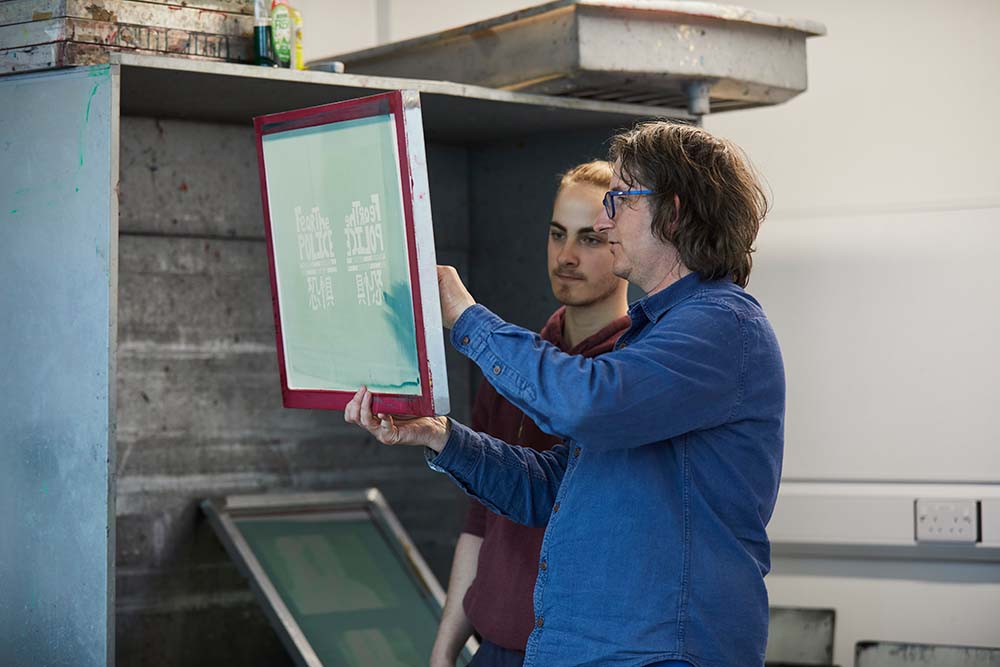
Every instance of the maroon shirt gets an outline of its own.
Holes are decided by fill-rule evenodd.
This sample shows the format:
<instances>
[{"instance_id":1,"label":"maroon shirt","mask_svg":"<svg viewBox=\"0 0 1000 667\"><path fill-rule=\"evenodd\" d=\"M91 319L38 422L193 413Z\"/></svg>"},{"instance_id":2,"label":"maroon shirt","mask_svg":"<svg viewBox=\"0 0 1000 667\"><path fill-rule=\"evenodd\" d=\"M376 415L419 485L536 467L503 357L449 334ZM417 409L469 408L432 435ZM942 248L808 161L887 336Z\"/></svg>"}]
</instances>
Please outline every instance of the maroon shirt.
<instances>
[{"instance_id":1,"label":"maroon shirt","mask_svg":"<svg viewBox=\"0 0 1000 667\"><path fill-rule=\"evenodd\" d=\"M533 595L544 528L531 528L515 523L488 510L475 499L470 504L463 532L484 538L479 555L477 574L465 596L463 606L469 620L482 637L499 646L523 652L534 624ZM562 441L558 438L544 433L517 408L500 396L488 382L483 382L477 394L471 425L473 429L484 432L507 442L545 451ZM541 332L541 337L565 352L591 357L612 350L615 342L630 325L630 317L624 316L615 320L571 349L567 349L563 340L563 327L565 308L561 307L550 318Z\"/></svg>"}]
</instances>

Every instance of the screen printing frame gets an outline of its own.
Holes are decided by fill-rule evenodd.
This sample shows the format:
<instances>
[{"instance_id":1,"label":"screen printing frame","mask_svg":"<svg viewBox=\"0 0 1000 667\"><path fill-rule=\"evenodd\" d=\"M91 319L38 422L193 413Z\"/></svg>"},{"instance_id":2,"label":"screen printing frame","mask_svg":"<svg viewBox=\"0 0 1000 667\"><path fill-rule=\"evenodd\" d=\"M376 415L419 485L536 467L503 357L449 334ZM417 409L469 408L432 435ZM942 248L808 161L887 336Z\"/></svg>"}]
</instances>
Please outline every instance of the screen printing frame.
<instances>
[{"instance_id":1,"label":"screen printing frame","mask_svg":"<svg viewBox=\"0 0 1000 667\"><path fill-rule=\"evenodd\" d=\"M435 603L439 617L444 608L445 592L378 489L374 487L360 490L278 494L253 494L228 496L219 500L205 499L200 506L227 552L249 582L268 619L291 656L299 667L335 667L323 663L310 644L281 595L236 524L237 519L244 518L309 516L319 513L354 513L362 511L368 514L400 558L411 567L406 570L420 589ZM464 649L470 657L479 649L479 643L473 635L466 643Z\"/></svg>"},{"instance_id":2,"label":"screen printing frame","mask_svg":"<svg viewBox=\"0 0 1000 667\"><path fill-rule=\"evenodd\" d=\"M254 121L279 366L284 407L297 408L343 410L355 391L293 388L289 386L276 267L263 144L264 136L290 131L385 115L392 116L396 140L403 211L421 393L414 395L373 392L373 412L426 416L449 414L450 406L441 314L437 288L436 262L427 165L419 92L412 90L399 90L386 93L313 107L255 117Z\"/></svg>"}]
</instances>

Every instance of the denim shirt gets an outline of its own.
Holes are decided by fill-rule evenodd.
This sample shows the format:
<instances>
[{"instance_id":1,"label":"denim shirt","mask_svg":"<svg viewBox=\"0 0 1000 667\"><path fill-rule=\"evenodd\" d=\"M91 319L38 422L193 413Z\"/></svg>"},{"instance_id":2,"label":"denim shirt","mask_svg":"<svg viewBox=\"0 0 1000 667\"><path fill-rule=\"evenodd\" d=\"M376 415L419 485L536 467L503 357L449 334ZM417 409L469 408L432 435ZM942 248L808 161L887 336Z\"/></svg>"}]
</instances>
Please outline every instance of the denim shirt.
<instances>
[{"instance_id":1,"label":"denim shirt","mask_svg":"<svg viewBox=\"0 0 1000 667\"><path fill-rule=\"evenodd\" d=\"M776 499L782 458L785 391L783 366L776 337L758 302L729 280L708 281L692 273L663 290L634 303L628 311L633 324L610 353L591 359L565 354L527 330L508 324L480 305L467 309L452 328L452 343L479 366L493 386L545 430L564 438L564 443L545 453L510 445L454 422L446 446L428 462L494 511L525 525L546 526L533 600L536 623L526 648L525 666L641 666L682 659L698 667L751 667L763 665L769 608L763 579L770 567L770 548L765 529Z\"/></svg>"}]
</instances>

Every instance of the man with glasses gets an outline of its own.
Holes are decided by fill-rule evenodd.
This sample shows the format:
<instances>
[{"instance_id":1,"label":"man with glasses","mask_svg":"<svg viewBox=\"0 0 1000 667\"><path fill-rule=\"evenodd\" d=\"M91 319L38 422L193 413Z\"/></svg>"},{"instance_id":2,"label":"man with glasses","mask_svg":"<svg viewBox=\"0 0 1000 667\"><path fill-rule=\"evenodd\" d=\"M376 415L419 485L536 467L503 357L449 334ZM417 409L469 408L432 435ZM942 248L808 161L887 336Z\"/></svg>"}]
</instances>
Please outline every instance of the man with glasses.
<instances>
[{"instance_id":1,"label":"man with glasses","mask_svg":"<svg viewBox=\"0 0 1000 667\"><path fill-rule=\"evenodd\" d=\"M470 667L514 667L522 664L527 640L534 626L532 598L544 528L523 526L487 510L480 502L472 500L454 555L446 601L429 667L455 667L456 657L474 629L481 638L481 646ZM627 283L612 272L613 257L605 235L592 229L611 179L611 166L605 161L593 161L576 166L561 176L547 232L547 266L552 293L561 305L540 332L540 338L568 354L590 357L609 352L630 323L627 313ZM504 441L542 451L549 450L561 440L540 430L523 412L499 395L488 382L483 382L475 399L471 427Z\"/></svg>"},{"instance_id":2,"label":"man with glasses","mask_svg":"<svg viewBox=\"0 0 1000 667\"><path fill-rule=\"evenodd\" d=\"M454 346L478 364L494 387L546 431L563 437L563 443L547 453L516 447L445 418L400 419L371 413L371 394L363 387L345 411L346 420L363 426L384 443L427 445L430 463L494 511L522 524L546 526L533 598L535 621L523 664L544 667L578 665L750 667L763 666L769 613L763 579L771 564L766 528L776 498L782 457L785 387L782 361L776 338L759 303L746 293L754 242L766 209L766 197L739 148L696 127L654 121L613 137L610 157L615 175L594 229L608 233L615 273L648 293L628 309L632 324L611 353L591 359L571 358L477 305L450 267L438 268L442 309Z\"/></svg>"}]
</instances>

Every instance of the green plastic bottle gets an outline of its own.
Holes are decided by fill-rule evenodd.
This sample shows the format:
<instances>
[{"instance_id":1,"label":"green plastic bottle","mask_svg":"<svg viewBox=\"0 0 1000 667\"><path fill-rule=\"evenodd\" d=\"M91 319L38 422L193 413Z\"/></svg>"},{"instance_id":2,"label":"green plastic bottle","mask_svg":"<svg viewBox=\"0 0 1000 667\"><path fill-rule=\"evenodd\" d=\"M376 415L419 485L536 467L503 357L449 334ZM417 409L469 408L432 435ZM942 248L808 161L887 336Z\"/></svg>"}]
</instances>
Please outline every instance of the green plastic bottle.
<instances>
[{"instance_id":1,"label":"green plastic bottle","mask_svg":"<svg viewBox=\"0 0 1000 667\"><path fill-rule=\"evenodd\" d=\"M290 9L285 3L274 3L271 11L272 27L272 37L274 57L281 67L290 67L292 54L293 25Z\"/></svg>"}]
</instances>

